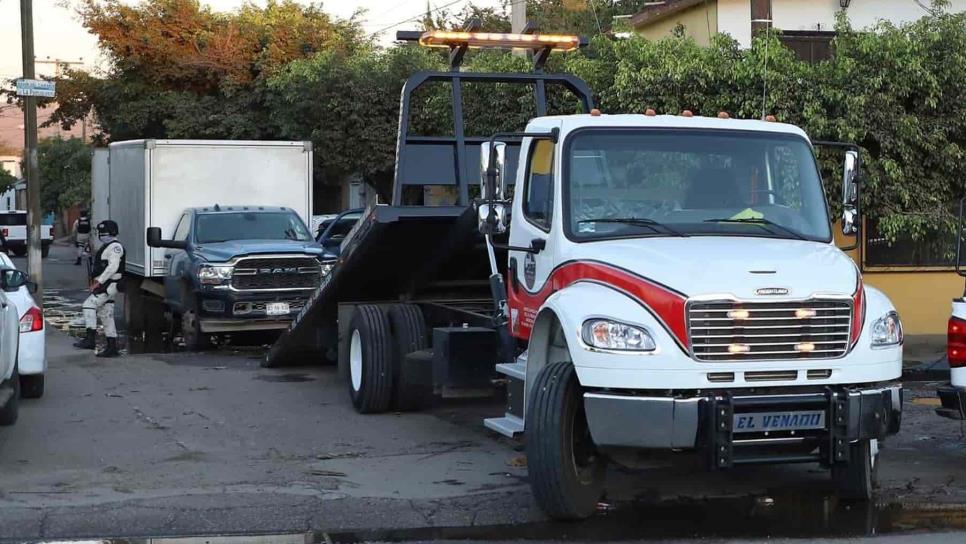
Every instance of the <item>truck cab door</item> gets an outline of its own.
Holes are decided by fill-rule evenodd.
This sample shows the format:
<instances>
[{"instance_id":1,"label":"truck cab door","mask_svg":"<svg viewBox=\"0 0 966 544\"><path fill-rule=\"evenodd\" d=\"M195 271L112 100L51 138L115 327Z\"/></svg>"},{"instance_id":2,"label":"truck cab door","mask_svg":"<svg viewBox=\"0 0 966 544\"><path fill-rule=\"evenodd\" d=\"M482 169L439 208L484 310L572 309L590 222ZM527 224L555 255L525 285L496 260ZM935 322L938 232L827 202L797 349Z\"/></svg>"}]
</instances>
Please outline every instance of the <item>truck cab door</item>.
<instances>
[{"instance_id":1,"label":"truck cab door","mask_svg":"<svg viewBox=\"0 0 966 544\"><path fill-rule=\"evenodd\" d=\"M167 248L164 253L165 269L164 283L165 297L167 304L176 309L180 309L182 302L182 280L184 268L189 265L187 251L181 249ZM188 239L191 221L191 216L185 212L180 219L174 233L172 239L183 241Z\"/></svg>"},{"instance_id":2,"label":"truck cab door","mask_svg":"<svg viewBox=\"0 0 966 544\"><path fill-rule=\"evenodd\" d=\"M555 255L551 233L555 221L560 221L554 215L555 175L555 144L549 140L529 140L521 150L521 163L525 168L522 184L518 182L515 193L509 241L511 247L531 247L544 245L542 250L529 252L516 250L509 251L508 294L511 332L518 337L527 338L537 313L544 301L552 293L552 287L548 282L555 266Z\"/></svg>"}]
</instances>

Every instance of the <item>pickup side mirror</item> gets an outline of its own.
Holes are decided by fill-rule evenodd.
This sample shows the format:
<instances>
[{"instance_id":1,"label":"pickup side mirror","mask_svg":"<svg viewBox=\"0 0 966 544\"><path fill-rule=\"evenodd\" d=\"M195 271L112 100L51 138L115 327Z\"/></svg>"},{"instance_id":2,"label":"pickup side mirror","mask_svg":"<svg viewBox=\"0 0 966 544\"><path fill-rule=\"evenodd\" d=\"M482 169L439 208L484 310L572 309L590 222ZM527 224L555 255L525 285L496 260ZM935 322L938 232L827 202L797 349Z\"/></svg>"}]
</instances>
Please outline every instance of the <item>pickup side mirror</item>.
<instances>
[{"instance_id":1,"label":"pickup side mirror","mask_svg":"<svg viewBox=\"0 0 966 544\"><path fill-rule=\"evenodd\" d=\"M842 232L846 235L855 235L858 233L859 217L858 179L859 169L859 158L857 150L847 150L845 156L842 184L843 184L842 200L843 204L842 225Z\"/></svg>"},{"instance_id":2,"label":"pickup side mirror","mask_svg":"<svg viewBox=\"0 0 966 544\"><path fill-rule=\"evenodd\" d=\"M146 230L146 238L147 244L151 247L161 248L184 249L187 247L187 242L179 240L163 240L161 237L161 229L158 227L148 227Z\"/></svg>"},{"instance_id":3,"label":"pickup side mirror","mask_svg":"<svg viewBox=\"0 0 966 544\"><path fill-rule=\"evenodd\" d=\"M30 292L36 292L36 284L29 281L27 274L19 270L13 269L3 269L0 273L0 288L6 292L15 292L22 286L26 285L29 283L33 284L34 290Z\"/></svg>"}]
</instances>

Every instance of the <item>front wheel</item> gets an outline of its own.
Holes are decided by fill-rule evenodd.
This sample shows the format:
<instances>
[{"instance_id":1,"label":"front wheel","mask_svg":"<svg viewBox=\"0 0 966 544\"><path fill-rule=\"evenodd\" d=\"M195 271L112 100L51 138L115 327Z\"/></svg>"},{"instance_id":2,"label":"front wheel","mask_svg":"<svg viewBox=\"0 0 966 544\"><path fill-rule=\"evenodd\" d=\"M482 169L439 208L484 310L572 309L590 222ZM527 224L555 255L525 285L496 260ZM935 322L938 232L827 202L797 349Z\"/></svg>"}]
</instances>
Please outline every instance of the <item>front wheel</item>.
<instances>
[{"instance_id":1,"label":"front wheel","mask_svg":"<svg viewBox=\"0 0 966 544\"><path fill-rule=\"evenodd\" d=\"M570 520L586 518L594 514L604 489L606 461L594 445L585 416L582 394L573 365L568 362L557 362L542 369L536 378L526 416L526 453L531 489L538 503L545 513L556 519Z\"/></svg>"},{"instance_id":2,"label":"front wheel","mask_svg":"<svg viewBox=\"0 0 966 544\"><path fill-rule=\"evenodd\" d=\"M872 499L877 482L878 464L878 439L865 439L850 445L850 459L847 463L834 465L832 469L832 476L839 495L843 499L850 500L867 501Z\"/></svg>"},{"instance_id":3,"label":"front wheel","mask_svg":"<svg viewBox=\"0 0 966 544\"><path fill-rule=\"evenodd\" d=\"M210 336L202 332L199 318L196 310L192 304L181 316L181 327L182 337L187 351L201 351L209 349L212 347Z\"/></svg>"}]
</instances>

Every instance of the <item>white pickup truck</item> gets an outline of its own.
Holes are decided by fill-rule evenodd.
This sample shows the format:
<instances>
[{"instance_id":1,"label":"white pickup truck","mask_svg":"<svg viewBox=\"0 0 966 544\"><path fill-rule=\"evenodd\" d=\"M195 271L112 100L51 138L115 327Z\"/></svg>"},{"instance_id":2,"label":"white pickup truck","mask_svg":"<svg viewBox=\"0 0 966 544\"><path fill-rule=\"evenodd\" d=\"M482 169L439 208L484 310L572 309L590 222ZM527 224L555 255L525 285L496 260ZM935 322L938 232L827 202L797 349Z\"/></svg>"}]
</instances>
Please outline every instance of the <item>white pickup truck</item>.
<instances>
[{"instance_id":1,"label":"white pickup truck","mask_svg":"<svg viewBox=\"0 0 966 544\"><path fill-rule=\"evenodd\" d=\"M0 228L6 241L7 249L17 256L24 256L27 252L27 212L22 210L11 210L7 211L0 211ZM53 225L41 225L41 245L42 257L48 257L50 246L53 240Z\"/></svg>"},{"instance_id":2,"label":"white pickup truck","mask_svg":"<svg viewBox=\"0 0 966 544\"><path fill-rule=\"evenodd\" d=\"M491 250L508 249L507 314L511 335L527 350L512 363L497 367L510 381L507 415L485 421L488 427L509 436L525 432L529 480L539 504L551 517L572 519L592 515L602 494L606 464L647 449L699 453L711 469L766 463L818 463L830 469L842 498L870 499L875 481L879 440L899 431L901 411L902 328L895 308L882 292L865 284L854 262L834 244L829 210L811 141L799 127L775 122L691 115L602 115L595 110L589 114L534 118L522 134L498 135L482 146L483 182L479 221ZM827 143L845 150L843 231L854 235L857 223L858 150L854 146ZM501 140L520 142L518 169L510 172ZM516 183L512 199L504 199L511 176ZM507 246L493 241L509 228Z\"/></svg>"}]
</instances>

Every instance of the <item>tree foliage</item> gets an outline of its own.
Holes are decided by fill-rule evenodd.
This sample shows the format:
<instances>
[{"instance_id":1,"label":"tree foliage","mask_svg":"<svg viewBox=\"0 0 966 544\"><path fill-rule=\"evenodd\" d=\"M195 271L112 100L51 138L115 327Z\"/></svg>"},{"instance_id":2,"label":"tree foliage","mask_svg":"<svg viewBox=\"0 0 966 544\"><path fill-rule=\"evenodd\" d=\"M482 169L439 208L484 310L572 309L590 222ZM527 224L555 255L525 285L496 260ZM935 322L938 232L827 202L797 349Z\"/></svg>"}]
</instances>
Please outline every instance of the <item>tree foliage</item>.
<instances>
[{"instance_id":1,"label":"tree foliage","mask_svg":"<svg viewBox=\"0 0 966 544\"><path fill-rule=\"evenodd\" d=\"M801 62L773 36L756 38L748 50L726 35L716 36L707 48L679 35L652 42L637 37L618 41L606 37L615 15L634 13L644 3L633 0L594 0L592 4L567 0L530 0L527 11L542 29L596 35L590 47L579 53L552 56L547 70L571 72L588 81L605 113L640 112L649 107L672 114L688 108L700 116L726 111L733 117L760 118L765 112L802 127L813 139L851 141L862 146L864 166L863 205L888 237L902 232L917 237L952 227L951 203L963 196L966 170L966 16L937 9L919 21L898 26L885 23L858 32L840 19L831 59L813 65ZM105 78L74 72L57 84L62 100L53 119L68 125L93 109L107 138L115 140L144 137L310 139L315 145L317 179L334 182L359 173L385 193L392 181L401 85L414 70L447 69L445 52L408 46L380 48L365 40L355 22L332 20L318 8L284 0L225 14L212 12L192 0L150 0L134 5L118 0L86 1L81 11L84 22L98 36L113 62ZM466 85L462 97L468 133L485 136L499 129L517 128L534 114L529 89L509 86ZM416 94L412 129L419 134L445 134L451 131L450 90L446 85L428 85ZM505 4L502 8L430 14L425 26L458 27L470 16L483 16L489 30L508 29ZM470 52L463 67L465 71L529 71L528 60L504 53ZM828 195L838 195L840 156L821 152ZM552 93L551 113L575 113L578 108L559 93Z\"/></svg>"},{"instance_id":2,"label":"tree foliage","mask_svg":"<svg viewBox=\"0 0 966 544\"><path fill-rule=\"evenodd\" d=\"M5 192L14 186L18 181L18 180L14 175L10 173L4 168L0 168L0 193Z\"/></svg>"},{"instance_id":3,"label":"tree foliage","mask_svg":"<svg viewBox=\"0 0 966 544\"><path fill-rule=\"evenodd\" d=\"M74 204L85 203L90 200L91 178L91 149L79 138L69 138L54 137L41 139L38 143L38 162L41 180L41 207L43 212L57 212Z\"/></svg>"}]
</instances>

